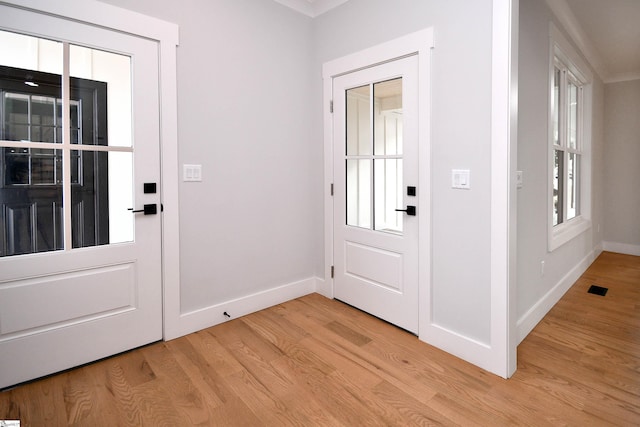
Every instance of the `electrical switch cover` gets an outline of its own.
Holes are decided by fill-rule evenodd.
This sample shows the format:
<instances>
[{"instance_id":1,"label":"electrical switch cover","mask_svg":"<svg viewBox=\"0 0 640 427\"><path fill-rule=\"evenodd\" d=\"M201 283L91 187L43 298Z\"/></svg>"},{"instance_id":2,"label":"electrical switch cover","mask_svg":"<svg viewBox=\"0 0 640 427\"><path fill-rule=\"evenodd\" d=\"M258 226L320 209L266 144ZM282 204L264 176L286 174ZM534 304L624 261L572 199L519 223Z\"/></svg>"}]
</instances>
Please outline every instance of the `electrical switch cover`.
<instances>
[{"instance_id":1,"label":"electrical switch cover","mask_svg":"<svg viewBox=\"0 0 640 427\"><path fill-rule=\"evenodd\" d=\"M459 189L470 189L470 170L452 169L452 188Z\"/></svg>"},{"instance_id":2,"label":"electrical switch cover","mask_svg":"<svg viewBox=\"0 0 640 427\"><path fill-rule=\"evenodd\" d=\"M188 182L202 182L202 165L187 164L183 164L183 181Z\"/></svg>"}]
</instances>

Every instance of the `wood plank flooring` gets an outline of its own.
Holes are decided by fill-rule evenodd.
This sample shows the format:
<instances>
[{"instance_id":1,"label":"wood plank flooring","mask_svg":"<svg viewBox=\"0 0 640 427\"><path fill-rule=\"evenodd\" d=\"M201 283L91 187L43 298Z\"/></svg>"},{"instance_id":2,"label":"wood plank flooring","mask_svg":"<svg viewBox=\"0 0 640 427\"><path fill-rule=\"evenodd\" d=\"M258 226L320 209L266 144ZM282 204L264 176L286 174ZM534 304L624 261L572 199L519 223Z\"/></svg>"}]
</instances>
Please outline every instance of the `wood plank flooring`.
<instances>
[{"instance_id":1,"label":"wood plank flooring","mask_svg":"<svg viewBox=\"0 0 640 427\"><path fill-rule=\"evenodd\" d=\"M0 419L21 419L23 426L214 426L363 426L448 425L481 426L522 425L541 426L640 425L640 258L604 252L518 348L518 372L509 380L501 379L419 341L416 337L346 305L313 294L168 342L158 343L50 377L0 393ZM591 283L610 288L605 297L586 293Z\"/></svg>"}]
</instances>

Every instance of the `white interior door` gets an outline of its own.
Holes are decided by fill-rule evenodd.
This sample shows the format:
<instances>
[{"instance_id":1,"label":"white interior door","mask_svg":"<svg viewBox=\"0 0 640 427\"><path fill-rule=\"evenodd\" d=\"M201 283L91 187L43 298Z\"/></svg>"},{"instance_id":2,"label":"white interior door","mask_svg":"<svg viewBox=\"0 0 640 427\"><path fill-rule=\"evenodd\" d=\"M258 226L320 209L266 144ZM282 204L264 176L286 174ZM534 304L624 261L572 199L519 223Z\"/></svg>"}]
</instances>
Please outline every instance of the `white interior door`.
<instances>
[{"instance_id":1,"label":"white interior door","mask_svg":"<svg viewBox=\"0 0 640 427\"><path fill-rule=\"evenodd\" d=\"M419 321L418 290L418 184L418 59L416 55L333 78L334 126L334 294L336 298L417 334Z\"/></svg>"},{"instance_id":2,"label":"white interior door","mask_svg":"<svg viewBox=\"0 0 640 427\"><path fill-rule=\"evenodd\" d=\"M155 42L60 18L0 5L0 319L0 388L5 387L115 354L162 338L161 245L159 135L158 48ZM147 212L132 212L129 208L142 209L145 205Z\"/></svg>"}]
</instances>

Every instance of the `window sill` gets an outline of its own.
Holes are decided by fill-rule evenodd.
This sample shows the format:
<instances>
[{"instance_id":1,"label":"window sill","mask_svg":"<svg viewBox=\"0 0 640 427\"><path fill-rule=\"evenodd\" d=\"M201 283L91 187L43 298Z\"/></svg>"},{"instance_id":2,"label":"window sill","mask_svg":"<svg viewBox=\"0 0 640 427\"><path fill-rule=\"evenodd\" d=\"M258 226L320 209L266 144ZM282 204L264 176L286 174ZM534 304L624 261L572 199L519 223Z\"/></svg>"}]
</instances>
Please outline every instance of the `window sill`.
<instances>
[{"instance_id":1,"label":"window sill","mask_svg":"<svg viewBox=\"0 0 640 427\"><path fill-rule=\"evenodd\" d=\"M551 252L583 233L591 228L591 221L580 216L550 229L548 249Z\"/></svg>"}]
</instances>

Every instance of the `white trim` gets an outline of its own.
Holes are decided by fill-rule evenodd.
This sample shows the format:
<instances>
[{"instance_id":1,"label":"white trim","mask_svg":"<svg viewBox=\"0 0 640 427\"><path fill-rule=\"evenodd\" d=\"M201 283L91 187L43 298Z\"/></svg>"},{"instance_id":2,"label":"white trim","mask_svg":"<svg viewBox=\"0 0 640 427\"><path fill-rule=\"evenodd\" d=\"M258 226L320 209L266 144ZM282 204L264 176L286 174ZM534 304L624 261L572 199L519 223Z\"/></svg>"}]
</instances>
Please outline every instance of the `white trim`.
<instances>
[{"instance_id":1,"label":"white trim","mask_svg":"<svg viewBox=\"0 0 640 427\"><path fill-rule=\"evenodd\" d=\"M575 283L599 255L602 251L597 247L590 252L575 266L545 295L532 307L518 319L517 326L517 340L519 345L526 337Z\"/></svg>"},{"instance_id":2,"label":"white trim","mask_svg":"<svg viewBox=\"0 0 640 427\"><path fill-rule=\"evenodd\" d=\"M603 241L602 244L603 250L606 251L635 256L640 256L640 245L628 244L615 242Z\"/></svg>"},{"instance_id":3,"label":"white trim","mask_svg":"<svg viewBox=\"0 0 640 427\"><path fill-rule=\"evenodd\" d=\"M279 286L250 295L181 314L179 320L172 331L172 335L165 339L172 339L223 323L229 320L236 318L274 306L290 300L304 296L315 292L317 285L317 279L314 277ZM232 317L225 317L225 311Z\"/></svg>"},{"instance_id":4,"label":"white trim","mask_svg":"<svg viewBox=\"0 0 640 427\"><path fill-rule=\"evenodd\" d=\"M344 3L349 0L273 0L294 10L310 17L314 18Z\"/></svg>"},{"instance_id":5,"label":"white trim","mask_svg":"<svg viewBox=\"0 0 640 427\"><path fill-rule=\"evenodd\" d=\"M52 2L48 0L0 0L0 4L16 5L24 9L45 12L49 14L73 19L85 23L155 40L164 43L178 45L178 25L162 20L108 4L93 0L69 0Z\"/></svg>"},{"instance_id":6,"label":"white trim","mask_svg":"<svg viewBox=\"0 0 640 427\"><path fill-rule=\"evenodd\" d=\"M177 50L175 44L161 42L159 47L160 75L160 89L161 114L160 129L162 149L161 154L161 202L163 207L162 222L163 237L162 242L162 260L164 293L163 302L163 336L165 340L174 335L180 320L180 283L179 194L180 173L178 159L177 86Z\"/></svg>"},{"instance_id":7,"label":"white trim","mask_svg":"<svg viewBox=\"0 0 640 427\"><path fill-rule=\"evenodd\" d=\"M629 81L640 80L640 73L632 72L630 73L623 73L617 74L603 81L607 84L612 83L616 83Z\"/></svg>"},{"instance_id":8,"label":"white trim","mask_svg":"<svg viewBox=\"0 0 640 427\"><path fill-rule=\"evenodd\" d=\"M579 80L584 85L592 83L593 79L593 76L587 63L585 63L580 55L576 50L571 43L557 27L551 21L549 30L552 54L558 56L562 61Z\"/></svg>"},{"instance_id":9,"label":"white trim","mask_svg":"<svg viewBox=\"0 0 640 427\"><path fill-rule=\"evenodd\" d=\"M492 100L491 155L491 269L491 342L485 351L476 344L478 365L505 378L510 377L516 369L515 315L517 310L515 297L516 247L516 213L517 117L517 76L519 0L493 0L492 53ZM460 350L474 351L470 348L465 350L461 344Z\"/></svg>"},{"instance_id":10,"label":"white trim","mask_svg":"<svg viewBox=\"0 0 640 427\"><path fill-rule=\"evenodd\" d=\"M581 26L565 0L546 0L546 3L570 36L575 42L578 48L582 53L602 80L607 80L610 76L603 60L597 52L597 50L585 31Z\"/></svg>"},{"instance_id":11,"label":"white trim","mask_svg":"<svg viewBox=\"0 0 640 427\"><path fill-rule=\"evenodd\" d=\"M71 19L92 25L157 41L159 46L160 110L161 180L161 202L164 208L162 216L162 258L164 301L164 335L165 339L178 327L180 304L178 192L179 173L178 168L177 103L177 83L176 50L179 38L177 25L125 9L92 0L70 0L53 2L46 0L5 0L0 3Z\"/></svg>"}]
</instances>

